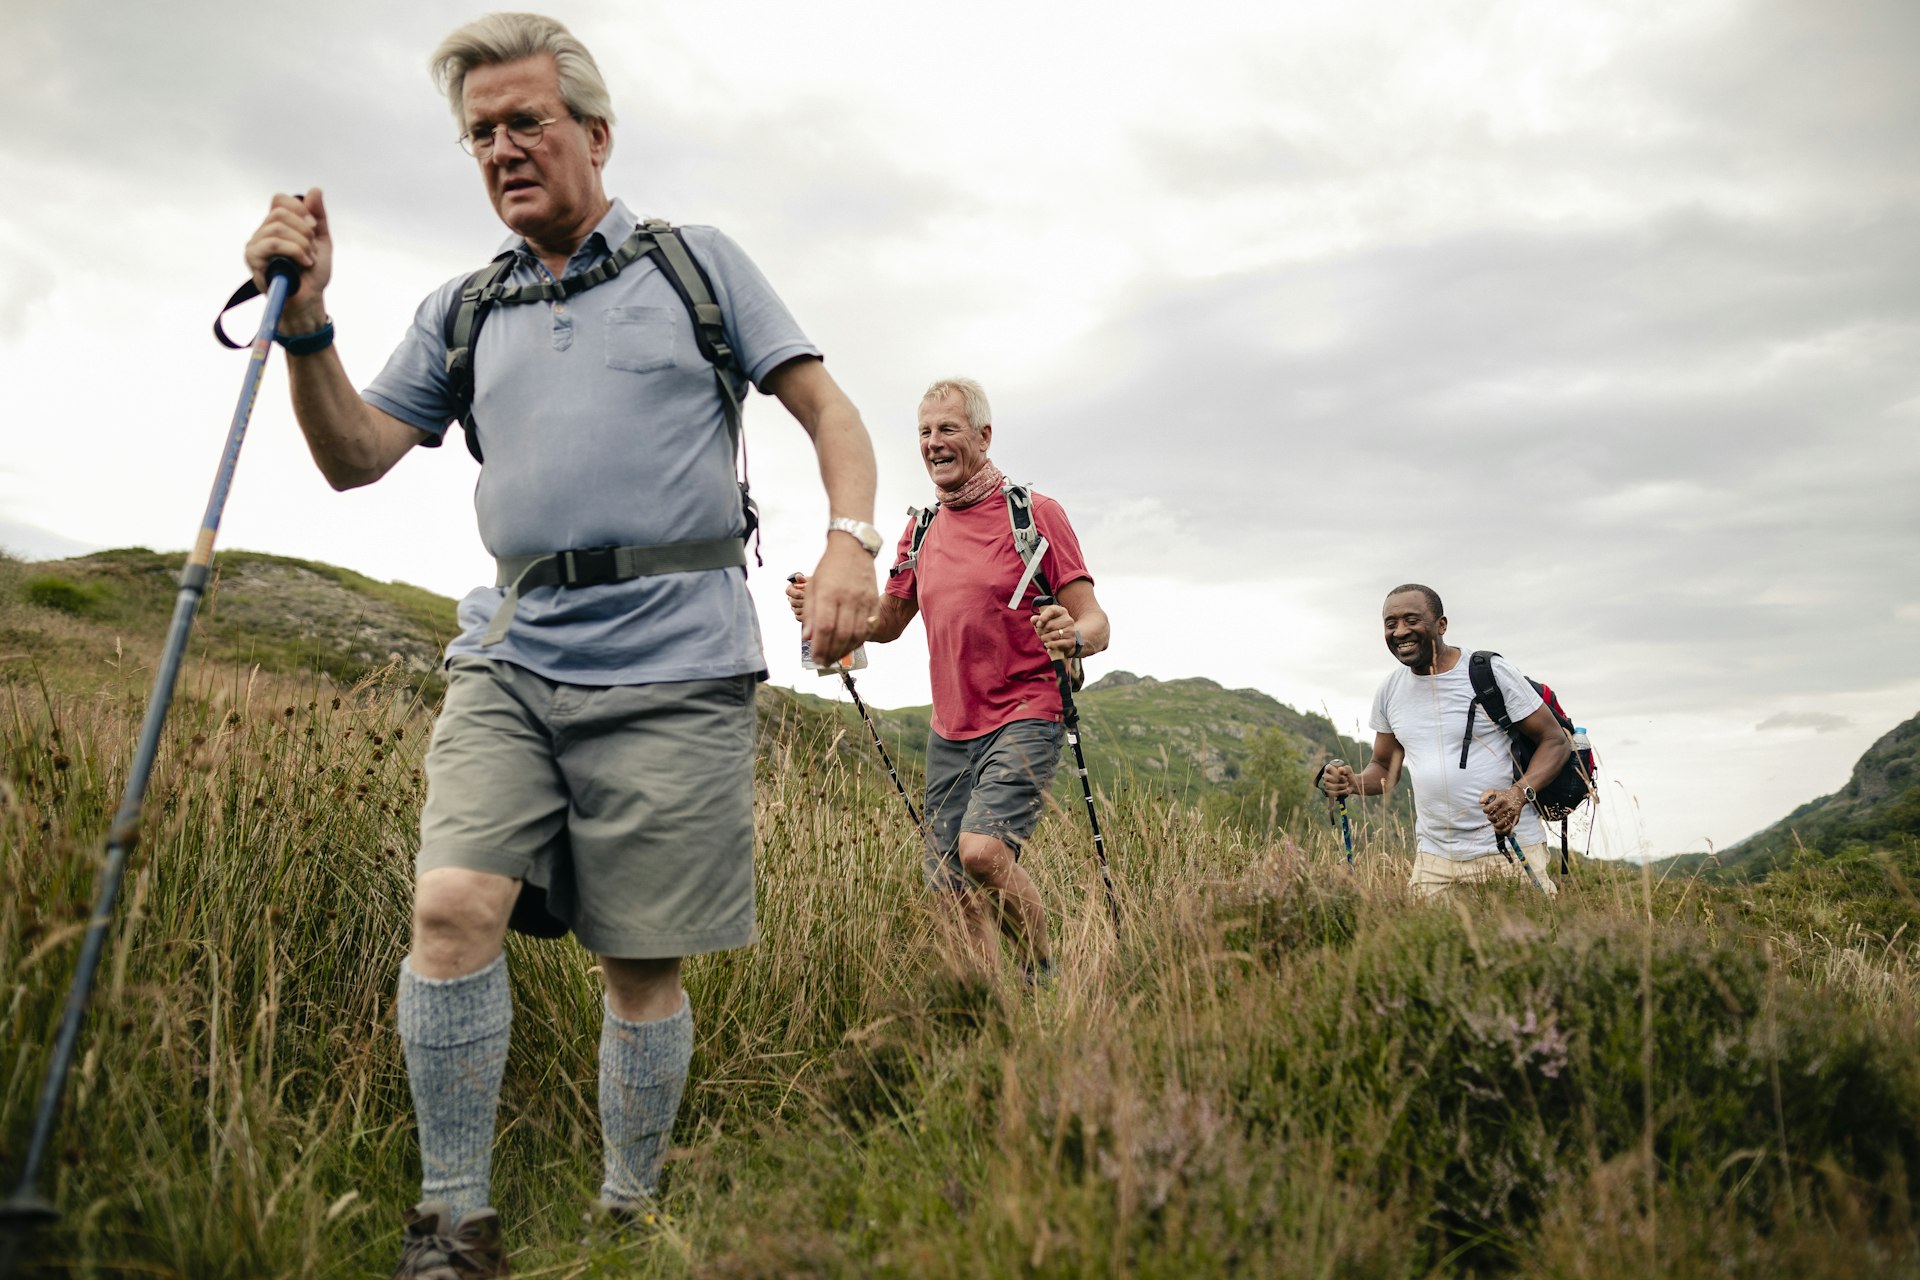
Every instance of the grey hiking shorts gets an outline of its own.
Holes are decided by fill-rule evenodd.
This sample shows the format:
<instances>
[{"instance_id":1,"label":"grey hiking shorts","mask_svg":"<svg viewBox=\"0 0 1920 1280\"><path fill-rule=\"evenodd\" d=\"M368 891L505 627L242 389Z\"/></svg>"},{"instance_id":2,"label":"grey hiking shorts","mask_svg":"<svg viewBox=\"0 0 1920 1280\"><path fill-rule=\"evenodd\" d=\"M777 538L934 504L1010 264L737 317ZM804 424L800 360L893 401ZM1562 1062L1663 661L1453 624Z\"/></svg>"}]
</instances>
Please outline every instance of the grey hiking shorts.
<instances>
[{"instance_id":1,"label":"grey hiking shorts","mask_svg":"<svg viewBox=\"0 0 1920 1280\"><path fill-rule=\"evenodd\" d=\"M754 676L601 688L555 682L510 663L460 655L449 661L449 690L424 763L428 783L417 872L452 866L507 876L546 890L546 910L596 954L633 959L674 957L747 945L754 938L753 819Z\"/></svg>"},{"instance_id":2,"label":"grey hiking shorts","mask_svg":"<svg viewBox=\"0 0 1920 1280\"><path fill-rule=\"evenodd\" d=\"M930 732L927 752L925 812L937 857L927 854L927 882L931 889L957 891L969 884L957 849L962 831L988 835L1011 847L1016 859L1040 819L1049 786L1057 770L1065 737L1064 725L1054 721L1020 719L975 739L953 741Z\"/></svg>"}]
</instances>

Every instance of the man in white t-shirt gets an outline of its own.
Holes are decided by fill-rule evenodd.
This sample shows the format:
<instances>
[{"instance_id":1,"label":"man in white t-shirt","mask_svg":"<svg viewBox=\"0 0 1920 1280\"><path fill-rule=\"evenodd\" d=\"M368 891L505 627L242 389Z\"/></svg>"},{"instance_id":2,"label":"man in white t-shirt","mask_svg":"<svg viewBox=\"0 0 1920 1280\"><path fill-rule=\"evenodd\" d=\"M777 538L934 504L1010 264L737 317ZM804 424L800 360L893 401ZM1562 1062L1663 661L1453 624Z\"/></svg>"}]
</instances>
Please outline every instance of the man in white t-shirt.
<instances>
[{"instance_id":1,"label":"man in white t-shirt","mask_svg":"<svg viewBox=\"0 0 1920 1280\"><path fill-rule=\"evenodd\" d=\"M1410 885L1423 896L1436 896L1456 882L1528 874L1550 895L1558 891L1549 876L1546 838L1532 799L1563 768L1571 749L1563 731L1528 680L1506 659L1494 655L1490 665L1515 727L1537 744L1526 771L1518 771L1509 739L1489 714L1475 715L1468 740L1469 711L1474 695L1462 649L1445 643L1447 622L1439 595L1429 587L1409 583L1388 594L1383 610L1385 644L1402 666L1383 681L1374 700L1370 723L1376 734L1372 759L1358 775L1342 761L1329 762L1318 783L1327 796L1384 795L1393 789L1403 768L1413 777L1417 848ZM1527 868L1501 852L1511 834L1520 844Z\"/></svg>"}]
</instances>

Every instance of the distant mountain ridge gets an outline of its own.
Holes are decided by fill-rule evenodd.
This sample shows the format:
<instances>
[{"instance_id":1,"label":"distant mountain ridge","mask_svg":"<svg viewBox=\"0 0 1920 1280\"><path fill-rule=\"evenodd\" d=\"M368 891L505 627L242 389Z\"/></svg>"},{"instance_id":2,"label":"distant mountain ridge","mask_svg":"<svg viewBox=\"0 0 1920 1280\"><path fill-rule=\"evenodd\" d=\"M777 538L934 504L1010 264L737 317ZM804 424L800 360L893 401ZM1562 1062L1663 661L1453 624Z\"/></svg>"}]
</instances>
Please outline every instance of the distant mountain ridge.
<instances>
[{"instance_id":1,"label":"distant mountain ridge","mask_svg":"<svg viewBox=\"0 0 1920 1280\"><path fill-rule=\"evenodd\" d=\"M1257 809L1264 792L1280 793L1290 804L1315 803L1302 794L1313 770L1332 755L1357 763L1371 755L1369 746L1342 736L1325 716L1301 712L1254 688L1229 689L1206 677L1160 679L1119 670L1091 682L1076 696L1090 776L1099 787L1143 786L1181 802L1194 803L1241 794L1248 809ZM913 774L922 771L932 708L917 706L893 709L870 708L892 755ZM805 704L835 711L852 727L858 716L851 704L809 694L796 694ZM1388 803L1395 810L1411 802L1408 788Z\"/></svg>"},{"instance_id":2,"label":"distant mountain ridge","mask_svg":"<svg viewBox=\"0 0 1920 1280\"><path fill-rule=\"evenodd\" d=\"M1789 859L1802 847L1833 856L1851 845L1878 845L1902 838L1920 838L1920 717L1919 713L1882 736L1859 758L1847 783L1838 791L1803 804L1772 826L1719 854L1719 862L1733 874L1753 879Z\"/></svg>"},{"instance_id":3,"label":"distant mountain ridge","mask_svg":"<svg viewBox=\"0 0 1920 1280\"><path fill-rule=\"evenodd\" d=\"M377 670L433 699L443 690L439 657L456 628L455 601L405 583L383 583L322 562L236 550L216 555L215 577L196 622L189 655L202 661L245 664L290 674L319 673L347 687ZM1286 791L1296 805L1312 770L1329 755L1363 761L1367 747L1340 735L1325 716L1300 712L1253 688L1230 689L1203 677L1166 679L1113 670L1093 682L1078 696L1090 773L1099 787L1143 786L1188 804L1240 791L1251 808L1269 790ZM0 556L0 680L25 678L28 667L69 692L87 691L112 674L152 660L174 606L182 554L125 548L39 564ZM839 749L871 753L853 707L844 700L768 688L763 691L769 722L797 732L804 723L808 744L820 723L841 724L851 732ZM929 706L873 710L889 749L917 792L930 720Z\"/></svg>"}]
</instances>

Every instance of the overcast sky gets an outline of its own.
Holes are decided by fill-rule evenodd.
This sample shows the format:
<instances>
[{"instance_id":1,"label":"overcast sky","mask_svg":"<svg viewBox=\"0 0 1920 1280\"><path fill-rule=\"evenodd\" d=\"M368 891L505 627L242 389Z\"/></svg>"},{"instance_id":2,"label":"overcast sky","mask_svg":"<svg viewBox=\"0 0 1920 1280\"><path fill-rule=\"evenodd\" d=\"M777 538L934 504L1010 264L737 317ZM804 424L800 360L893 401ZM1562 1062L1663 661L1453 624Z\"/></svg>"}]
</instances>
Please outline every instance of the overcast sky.
<instances>
[{"instance_id":1,"label":"overcast sky","mask_svg":"<svg viewBox=\"0 0 1920 1280\"><path fill-rule=\"evenodd\" d=\"M1920 7L1911 0L1475 3L673 5L625 2L554 9L598 55L620 115L607 186L640 213L723 227L758 260L863 412L880 456L879 523L891 537L930 491L912 441L918 392L937 375L978 376L995 402L995 460L1067 506L1114 624L1114 648L1092 666L1262 689L1362 736L1373 690L1391 663L1378 637L1381 595L1409 579L1442 591L1455 643L1501 650L1554 686L1601 751L1608 794L1595 851L1619 855L1727 845L1841 783L1866 745L1920 708L1920 127ZM0 543L34 555L130 544L183 549L196 529L244 365L206 331L273 190L325 187L338 245L330 305L350 376L370 380L428 289L487 261L503 234L424 65L438 38L482 9L446 4L0 2L0 431ZM335 496L305 458L276 359L256 411L219 544L317 558L457 596L492 574L472 523L473 462L458 448L415 454L376 487ZM768 521L765 568L753 578L775 681L835 692L801 672L778 580L817 559L826 510L804 435L769 398L749 407L751 472ZM917 630L872 656L862 693L879 706L927 700L926 654Z\"/></svg>"}]
</instances>

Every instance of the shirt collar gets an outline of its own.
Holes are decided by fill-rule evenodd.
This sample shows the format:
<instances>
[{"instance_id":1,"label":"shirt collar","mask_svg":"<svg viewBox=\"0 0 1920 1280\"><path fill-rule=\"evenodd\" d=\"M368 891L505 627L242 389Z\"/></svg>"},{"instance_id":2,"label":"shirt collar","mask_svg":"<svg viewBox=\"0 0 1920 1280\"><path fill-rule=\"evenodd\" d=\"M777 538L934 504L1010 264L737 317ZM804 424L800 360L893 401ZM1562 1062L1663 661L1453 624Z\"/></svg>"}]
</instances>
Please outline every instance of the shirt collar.
<instances>
[{"instance_id":1,"label":"shirt collar","mask_svg":"<svg viewBox=\"0 0 1920 1280\"><path fill-rule=\"evenodd\" d=\"M569 272L586 267L601 257L609 255L613 248L624 242L640 223L620 198L614 197L606 213L569 261ZM516 253L522 262L535 261L534 256L521 235L512 233L501 244L495 255L510 251Z\"/></svg>"}]
</instances>

